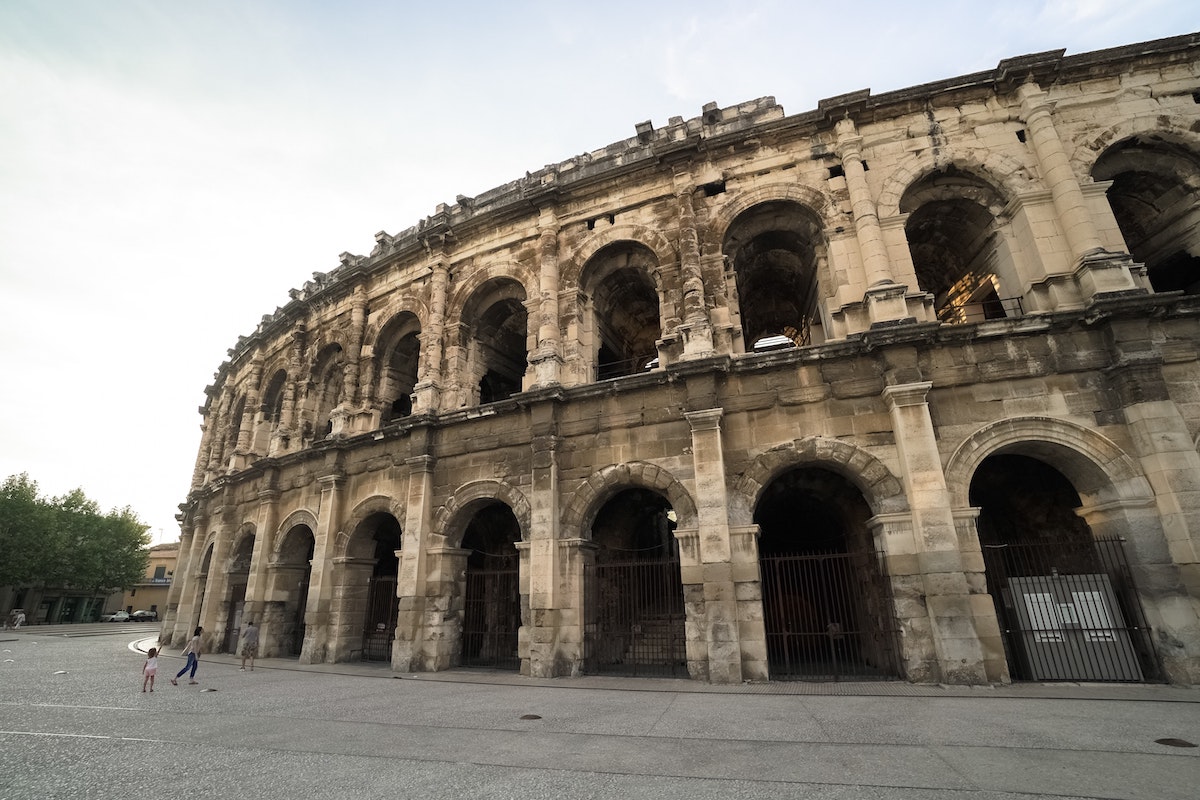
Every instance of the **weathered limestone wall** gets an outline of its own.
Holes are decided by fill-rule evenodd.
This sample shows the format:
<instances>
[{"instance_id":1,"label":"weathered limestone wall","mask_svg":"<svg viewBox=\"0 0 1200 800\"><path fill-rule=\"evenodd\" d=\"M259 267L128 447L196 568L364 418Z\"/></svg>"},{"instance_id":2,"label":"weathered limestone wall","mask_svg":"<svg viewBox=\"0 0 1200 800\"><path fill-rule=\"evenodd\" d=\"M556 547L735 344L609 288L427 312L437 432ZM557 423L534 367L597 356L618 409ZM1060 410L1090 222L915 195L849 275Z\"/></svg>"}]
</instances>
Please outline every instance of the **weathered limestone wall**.
<instances>
[{"instance_id":1,"label":"weathered limestone wall","mask_svg":"<svg viewBox=\"0 0 1200 800\"><path fill-rule=\"evenodd\" d=\"M996 70L887 94L852 92L790 117L770 97L636 129L636 136L446 207L397 236L381 232L367 257L344 253L334 271L317 274L236 345L208 388L200 450L184 515L179 566L164 618L164 640L179 644L203 624L208 648L220 647L238 609L233 586L245 576L244 613L260 617L264 655L289 653L303 625L302 662L360 658L378 519L392 519L401 533L392 665L402 671L447 669L462 658L467 528L485 506L507 507L519 532L521 627L516 641L524 675L574 676L586 668L594 519L621 491L637 487L664 497L671 509L684 597L687 667L694 678L728 683L771 678L759 547L761 498L788 471L817 467L849 481L872 513L865 532L890 591L890 623L899 636L898 672L909 680L972 683L1009 680L1012 670L988 586L970 493L972 475L990 454L1020 454L1047 464L1071 482L1092 535L1123 536L1166 678L1200 681L1200 282L1187 277L1200 261L1194 186L1200 181L1200 37L1193 35L1080 56L1051 53L1004 60ZM248 551L250 572L234 571L234 559Z\"/></svg>"}]
</instances>

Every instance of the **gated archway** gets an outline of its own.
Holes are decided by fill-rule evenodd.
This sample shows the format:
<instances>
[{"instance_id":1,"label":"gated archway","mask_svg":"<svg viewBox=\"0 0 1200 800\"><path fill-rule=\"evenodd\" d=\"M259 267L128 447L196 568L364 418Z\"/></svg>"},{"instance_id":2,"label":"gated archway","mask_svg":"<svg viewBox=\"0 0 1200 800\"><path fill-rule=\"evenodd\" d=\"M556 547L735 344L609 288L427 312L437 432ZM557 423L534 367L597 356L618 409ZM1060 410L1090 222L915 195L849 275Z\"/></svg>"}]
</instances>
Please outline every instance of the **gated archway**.
<instances>
[{"instance_id":1,"label":"gated archway","mask_svg":"<svg viewBox=\"0 0 1200 800\"><path fill-rule=\"evenodd\" d=\"M670 503L658 492L643 488L629 488L616 494L601 507L591 528L591 541L597 546L593 562L584 569L585 607L584 670L593 673L687 676L685 613L678 545L674 537L675 517Z\"/></svg>"},{"instance_id":2,"label":"gated archway","mask_svg":"<svg viewBox=\"0 0 1200 800\"><path fill-rule=\"evenodd\" d=\"M365 661L390 661L398 614L397 585L402 534L399 522L390 511L372 511L355 526L340 556L335 557L339 579L335 591L335 615L346 635L335 644L335 658L353 660L356 656Z\"/></svg>"},{"instance_id":3,"label":"gated archway","mask_svg":"<svg viewBox=\"0 0 1200 800\"><path fill-rule=\"evenodd\" d=\"M271 589L264 607L264 618L262 624L263 636L269 647L260 653L269 656L273 650L292 656L301 656L306 630L305 616L310 585L311 565L315 548L315 538L310 525L298 523L288 528L278 547L276 555L269 568L271 575Z\"/></svg>"},{"instance_id":4,"label":"gated archway","mask_svg":"<svg viewBox=\"0 0 1200 800\"><path fill-rule=\"evenodd\" d=\"M881 679L898 677L895 625L890 597L867 526L872 513L860 490L836 472L816 467L797 467L777 476L761 493L753 516L761 531L759 546L764 620L770 678L777 680Z\"/></svg>"},{"instance_id":5,"label":"gated archway","mask_svg":"<svg viewBox=\"0 0 1200 800\"><path fill-rule=\"evenodd\" d=\"M1138 681L1158 677L1159 666L1120 537L1094 537L1086 521L1077 514L1081 496L1063 473L1042 459L1013 450L987 457L975 472L970 485L970 504L980 509L977 525L989 589L1000 624L1010 673L1015 680L1071 680Z\"/></svg>"},{"instance_id":6,"label":"gated archway","mask_svg":"<svg viewBox=\"0 0 1200 800\"><path fill-rule=\"evenodd\" d=\"M227 597L223 651L229 653L236 652L242 625L246 594L255 538L253 532L247 531L240 539L230 560L227 572Z\"/></svg>"},{"instance_id":7,"label":"gated archway","mask_svg":"<svg viewBox=\"0 0 1200 800\"><path fill-rule=\"evenodd\" d=\"M462 591L464 599L462 640L460 662L464 666L487 667L511 670L519 670L518 637L522 619L519 579L519 554L515 544L521 538L518 520L511 509L502 502L490 502L475 513L466 527L461 547L468 551Z\"/></svg>"}]
</instances>

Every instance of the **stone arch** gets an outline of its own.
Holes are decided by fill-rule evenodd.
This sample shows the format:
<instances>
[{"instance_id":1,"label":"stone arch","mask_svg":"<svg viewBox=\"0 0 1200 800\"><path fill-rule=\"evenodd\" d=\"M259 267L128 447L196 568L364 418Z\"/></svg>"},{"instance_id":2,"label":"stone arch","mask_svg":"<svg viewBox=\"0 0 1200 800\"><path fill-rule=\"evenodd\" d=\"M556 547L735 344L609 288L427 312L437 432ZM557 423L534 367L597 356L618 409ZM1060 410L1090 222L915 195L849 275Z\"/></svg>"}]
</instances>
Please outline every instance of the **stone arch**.
<instances>
[{"instance_id":1,"label":"stone arch","mask_svg":"<svg viewBox=\"0 0 1200 800\"><path fill-rule=\"evenodd\" d=\"M334 558L343 558L349 555L348 551L354 535L361 524L369 517L377 513L385 513L390 515L399 522L405 519L405 510L402 503L386 495L374 495L358 503L347 517L337 533L333 552Z\"/></svg>"},{"instance_id":2,"label":"stone arch","mask_svg":"<svg viewBox=\"0 0 1200 800\"><path fill-rule=\"evenodd\" d=\"M847 479L860 490L875 515L902 512L908 510L908 501L900 481L881 461L865 450L844 441L818 436L810 436L777 446L759 455L735 483L729 499L730 524L736 526L753 524L754 510L765 487L781 473L798 466L818 466L827 468Z\"/></svg>"},{"instance_id":3,"label":"stone arch","mask_svg":"<svg viewBox=\"0 0 1200 800\"><path fill-rule=\"evenodd\" d=\"M380 337L393 328L397 321L402 319L407 314L414 318L418 329L423 330L427 327L428 309L425 302L406 291L401 297L390 297L386 299L386 305L371 314L372 319L368 324L364 333L363 343L364 357L369 354L378 355L375 351L380 345Z\"/></svg>"},{"instance_id":4,"label":"stone arch","mask_svg":"<svg viewBox=\"0 0 1200 800\"><path fill-rule=\"evenodd\" d=\"M900 214L900 201L908 188L934 172L953 166L962 171L969 172L991 185L1008 200L1034 187L1035 183L1025 166L1011 157L1000 153L979 151L974 149L949 147L933 152L925 151L911 155L899 163L883 183L876 204L878 216L883 220Z\"/></svg>"},{"instance_id":5,"label":"stone arch","mask_svg":"<svg viewBox=\"0 0 1200 800\"><path fill-rule=\"evenodd\" d=\"M1194 120L1173 115L1156 115L1152 116L1133 116L1122 118L1105 129L1078 142L1069 159L1072 170L1078 180L1083 183L1090 183L1092 170L1097 160L1103 156L1112 145L1130 138L1153 135L1163 141L1183 143L1200 150L1200 137L1197 133Z\"/></svg>"},{"instance_id":6,"label":"stone arch","mask_svg":"<svg viewBox=\"0 0 1200 800\"><path fill-rule=\"evenodd\" d=\"M485 285L498 280L512 281L520 285L524 290L526 298L533 297L540 297L540 287L537 273L528 267L515 262L503 262L471 270L455 288L447 302L446 313L447 322L467 323L463 318L466 308Z\"/></svg>"},{"instance_id":7,"label":"stone arch","mask_svg":"<svg viewBox=\"0 0 1200 800\"><path fill-rule=\"evenodd\" d=\"M504 482L489 480L477 480L461 486L448 501L438 508L433 521L433 531L435 535L440 535L447 546L459 547L473 512L473 507L481 501L494 500L507 505L518 521L522 541L529 541L531 537L531 507L525 495L514 487Z\"/></svg>"},{"instance_id":8,"label":"stone arch","mask_svg":"<svg viewBox=\"0 0 1200 800\"><path fill-rule=\"evenodd\" d=\"M829 229L841 223L841 218L835 204L822 192L806 185L795 183L777 183L758 187L751 191L733 194L727 201L709 212L711 237L716 241L723 241L730 227L738 217L755 206L774 201L789 201L799 204L815 214Z\"/></svg>"},{"instance_id":9,"label":"stone arch","mask_svg":"<svg viewBox=\"0 0 1200 800\"><path fill-rule=\"evenodd\" d=\"M982 461L993 454L1013 452L1034 457L1056 468L1070 481L1085 505L1111 502L1144 503L1153 502L1153 492L1148 481L1134 461L1113 442L1099 433L1072 422L1048 417L1030 416L999 421L981 428L962 442L948 460L945 471L952 505L957 508L968 508L971 480Z\"/></svg>"},{"instance_id":10,"label":"stone arch","mask_svg":"<svg viewBox=\"0 0 1200 800\"><path fill-rule=\"evenodd\" d=\"M678 263L678 255L675 246L662 234L645 226L622 224L594 233L581 242L560 267L560 281L564 287L571 284L578 285L583 268L600 250L609 245L624 241L632 242L645 246L655 254L659 265L672 265Z\"/></svg>"},{"instance_id":11,"label":"stone arch","mask_svg":"<svg viewBox=\"0 0 1200 800\"><path fill-rule=\"evenodd\" d=\"M569 536L585 538L596 515L606 501L620 491L627 488L640 487L659 491L666 496L677 516L677 530L695 529L699 525L696 504L688 490L668 471L651 463L636 461L627 464L611 465L595 472L574 489L572 500L563 511L562 520L563 531Z\"/></svg>"},{"instance_id":12,"label":"stone arch","mask_svg":"<svg viewBox=\"0 0 1200 800\"><path fill-rule=\"evenodd\" d=\"M253 522L247 521L242 523L234 534L230 543L228 554L228 562L226 566L226 570L232 572L243 566L235 563L239 555L239 552L247 538L252 539L256 536L256 527ZM251 565L247 561L242 571L248 571Z\"/></svg>"},{"instance_id":13,"label":"stone arch","mask_svg":"<svg viewBox=\"0 0 1200 800\"><path fill-rule=\"evenodd\" d=\"M318 528L318 522L315 514L307 509L299 509L290 513L277 527L275 534L272 538L273 542L271 557L271 562L278 562L284 549L285 541L288 537L288 533L296 527L305 526L315 535Z\"/></svg>"}]
</instances>

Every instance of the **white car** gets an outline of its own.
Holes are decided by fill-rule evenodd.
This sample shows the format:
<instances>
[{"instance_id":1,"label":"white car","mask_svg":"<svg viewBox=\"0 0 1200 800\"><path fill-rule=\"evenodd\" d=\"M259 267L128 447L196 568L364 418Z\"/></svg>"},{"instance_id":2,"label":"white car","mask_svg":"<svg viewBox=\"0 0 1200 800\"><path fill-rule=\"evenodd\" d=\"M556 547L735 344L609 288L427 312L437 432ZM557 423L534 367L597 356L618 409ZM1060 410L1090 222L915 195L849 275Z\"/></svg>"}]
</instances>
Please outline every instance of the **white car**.
<instances>
[{"instance_id":1,"label":"white car","mask_svg":"<svg viewBox=\"0 0 1200 800\"><path fill-rule=\"evenodd\" d=\"M123 610L119 610L111 614L102 615L100 620L104 622L127 622L131 619L129 613Z\"/></svg>"}]
</instances>

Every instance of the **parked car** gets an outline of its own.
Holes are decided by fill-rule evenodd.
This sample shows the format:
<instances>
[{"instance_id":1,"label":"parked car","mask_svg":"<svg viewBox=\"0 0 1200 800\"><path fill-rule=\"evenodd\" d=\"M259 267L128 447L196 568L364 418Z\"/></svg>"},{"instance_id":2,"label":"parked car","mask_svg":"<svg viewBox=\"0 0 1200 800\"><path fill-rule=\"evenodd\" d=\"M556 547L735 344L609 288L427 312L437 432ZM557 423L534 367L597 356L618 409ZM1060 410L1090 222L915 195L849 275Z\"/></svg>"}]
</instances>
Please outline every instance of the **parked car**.
<instances>
[{"instance_id":1,"label":"parked car","mask_svg":"<svg viewBox=\"0 0 1200 800\"><path fill-rule=\"evenodd\" d=\"M129 621L140 621L153 622L158 620L156 611L144 610L138 610L129 615Z\"/></svg>"},{"instance_id":2,"label":"parked car","mask_svg":"<svg viewBox=\"0 0 1200 800\"><path fill-rule=\"evenodd\" d=\"M130 616L129 613L123 610L119 610L113 613L102 615L100 620L104 622L126 622L130 620Z\"/></svg>"}]
</instances>

